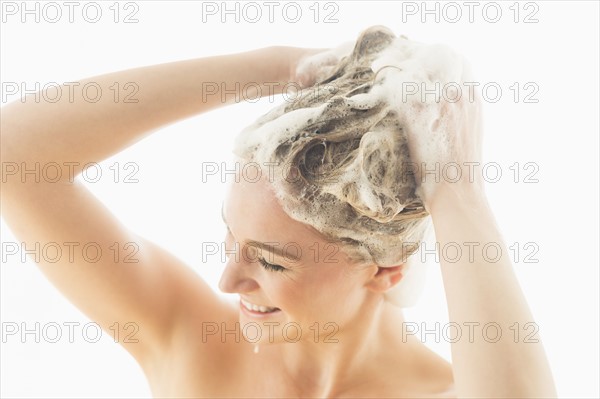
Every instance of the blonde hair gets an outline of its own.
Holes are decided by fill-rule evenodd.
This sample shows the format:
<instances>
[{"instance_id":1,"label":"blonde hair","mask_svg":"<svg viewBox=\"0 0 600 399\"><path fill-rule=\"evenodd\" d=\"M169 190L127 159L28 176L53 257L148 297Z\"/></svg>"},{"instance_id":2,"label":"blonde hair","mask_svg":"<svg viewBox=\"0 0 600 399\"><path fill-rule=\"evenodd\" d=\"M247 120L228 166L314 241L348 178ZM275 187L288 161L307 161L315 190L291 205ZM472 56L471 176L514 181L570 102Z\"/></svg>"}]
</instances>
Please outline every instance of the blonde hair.
<instances>
[{"instance_id":1,"label":"blonde hair","mask_svg":"<svg viewBox=\"0 0 600 399\"><path fill-rule=\"evenodd\" d=\"M377 86L386 85L385 79L376 79L378 73L371 69L371 63L397 38L388 28L376 26L365 30L358 39L351 54L341 60L330 75L313 86L302 91L294 101L282 105L263 116L239 135L234 152L242 158L277 165L281 173L276 173L273 185L285 211L294 219L310 225L325 236L340 243L348 254L355 259L383 266L391 266L403 263L416 249L414 243L420 242L428 225L428 214L416 192L416 183L411 169L406 134L393 108L378 97L369 96Z\"/></svg>"}]
</instances>

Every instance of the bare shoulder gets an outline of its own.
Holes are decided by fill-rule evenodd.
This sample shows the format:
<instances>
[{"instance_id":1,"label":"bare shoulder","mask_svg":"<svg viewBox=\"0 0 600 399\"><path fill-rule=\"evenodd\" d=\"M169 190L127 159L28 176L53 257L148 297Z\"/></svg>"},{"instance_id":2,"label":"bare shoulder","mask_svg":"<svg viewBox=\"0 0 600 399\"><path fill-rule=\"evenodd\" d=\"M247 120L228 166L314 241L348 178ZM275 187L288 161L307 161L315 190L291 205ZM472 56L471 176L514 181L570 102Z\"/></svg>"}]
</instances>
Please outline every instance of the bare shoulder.
<instances>
[{"instance_id":1,"label":"bare shoulder","mask_svg":"<svg viewBox=\"0 0 600 399\"><path fill-rule=\"evenodd\" d=\"M457 398L452 364L422 343L417 343L417 355L414 362L410 367L413 374L410 379L416 383L411 394L403 397L426 398L437 398L442 399Z\"/></svg>"}]
</instances>

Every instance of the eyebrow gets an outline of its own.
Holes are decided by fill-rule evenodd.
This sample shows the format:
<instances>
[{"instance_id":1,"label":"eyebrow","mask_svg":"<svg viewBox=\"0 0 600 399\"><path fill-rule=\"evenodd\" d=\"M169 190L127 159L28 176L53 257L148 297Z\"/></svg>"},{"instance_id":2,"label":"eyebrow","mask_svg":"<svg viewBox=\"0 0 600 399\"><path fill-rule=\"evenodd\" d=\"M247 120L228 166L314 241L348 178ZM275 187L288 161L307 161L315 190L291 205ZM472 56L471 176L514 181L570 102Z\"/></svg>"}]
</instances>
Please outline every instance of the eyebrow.
<instances>
[{"instance_id":1,"label":"eyebrow","mask_svg":"<svg viewBox=\"0 0 600 399\"><path fill-rule=\"evenodd\" d=\"M247 240L246 244L250 246L262 249L277 255L289 261L295 261L297 262L301 260L301 258L295 255L288 253L281 248L276 247L266 243L254 240ZM229 228L224 213L224 203L223 201L221 210L221 214L223 221L229 230Z\"/></svg>"}]
</instances>

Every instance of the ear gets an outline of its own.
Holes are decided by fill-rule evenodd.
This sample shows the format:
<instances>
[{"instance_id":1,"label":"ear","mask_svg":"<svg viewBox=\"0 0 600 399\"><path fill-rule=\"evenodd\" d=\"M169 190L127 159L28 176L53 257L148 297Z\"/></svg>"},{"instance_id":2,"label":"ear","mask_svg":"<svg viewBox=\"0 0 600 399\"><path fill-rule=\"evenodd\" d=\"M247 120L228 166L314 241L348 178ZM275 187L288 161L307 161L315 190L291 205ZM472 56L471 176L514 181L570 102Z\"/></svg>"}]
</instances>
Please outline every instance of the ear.
<instances>
[{"instance_id":1,"label":"ear","mask_svg":"<svg viewBox=\"0 0 600 399\"><path fill-rule=\"evenodd\" d=\"M397 266L385 267L378 267L376 272L367 283L366 286L372 290L378 292L384 292L397 284L403 277L402 272L404 265L402 264Z\"/></svg>"}]
</instances>

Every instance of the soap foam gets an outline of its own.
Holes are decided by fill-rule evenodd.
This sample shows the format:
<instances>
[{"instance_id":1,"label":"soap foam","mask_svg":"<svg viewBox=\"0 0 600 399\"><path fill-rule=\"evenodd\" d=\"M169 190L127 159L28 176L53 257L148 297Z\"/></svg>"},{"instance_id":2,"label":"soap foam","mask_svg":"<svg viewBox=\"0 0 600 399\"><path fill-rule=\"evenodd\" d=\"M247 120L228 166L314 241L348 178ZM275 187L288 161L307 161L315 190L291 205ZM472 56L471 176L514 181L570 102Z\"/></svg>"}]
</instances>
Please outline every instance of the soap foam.
<instances>
[{"instance_id":1,"label":"soap foam","mask_svg":"<svg viewBox=\"0 0 600 399\"><path fill-rule=\"evenodd\" d=\"M402 94L403 83L423 83L431 90L437 82L442 86L448 82L462 82L468 74L464 59L445 46L424 44L396 36L388 28L377 26L368 29L361 34L351 52L313 86L302 90L294 101L275 108L240 133L236 139L234 153L241 158L264 165L276 163L273 187L285 211L294 219L312 226L326 237L342 243L345 251L355 259L385 267L406 263L409 256L417 250L416 246L404 244L421 242L430 224L430 219L421 199L409 153L408 136L416 134L431 138L427 143L427 159L439 162L447 158L451 138L442 116L444 101L436 102L433 95L423 99L420 94L407 97Z\"/></svg>"}]
</instances>

